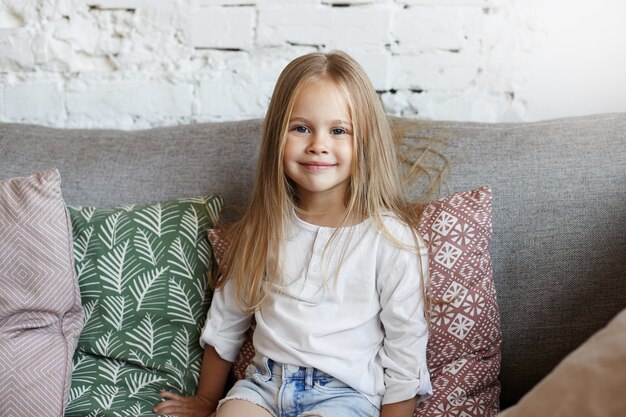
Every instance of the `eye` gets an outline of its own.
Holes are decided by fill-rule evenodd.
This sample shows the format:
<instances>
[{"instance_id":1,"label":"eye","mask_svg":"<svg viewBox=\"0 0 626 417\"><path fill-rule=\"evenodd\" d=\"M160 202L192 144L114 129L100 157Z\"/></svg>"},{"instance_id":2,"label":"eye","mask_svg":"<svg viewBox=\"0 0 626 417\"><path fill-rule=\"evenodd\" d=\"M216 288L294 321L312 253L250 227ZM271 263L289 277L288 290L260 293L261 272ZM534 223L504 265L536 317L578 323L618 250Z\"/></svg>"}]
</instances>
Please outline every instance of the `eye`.
<instances>
[{"instance_id":1,"label":"eye","mask_svg":"<svg viewBox=\"0 0 626 417\"><path fill-rule=\"evenodd\" d=\"M302 125L296 125L291 129L299 133L308 133L309 131L309 130L306 126Z\"/></svg>"},{"instance_id":2,"label":"eye","mask_svg":"<svg viewBox=\"0 0 626 417\"><path fill-rule=\"evenodd\" d=\"M331 131L332 134L335 135L340 135L345 134L347 133L346 129L342 128L333 128Z\"/></svg>"}]
</instances>

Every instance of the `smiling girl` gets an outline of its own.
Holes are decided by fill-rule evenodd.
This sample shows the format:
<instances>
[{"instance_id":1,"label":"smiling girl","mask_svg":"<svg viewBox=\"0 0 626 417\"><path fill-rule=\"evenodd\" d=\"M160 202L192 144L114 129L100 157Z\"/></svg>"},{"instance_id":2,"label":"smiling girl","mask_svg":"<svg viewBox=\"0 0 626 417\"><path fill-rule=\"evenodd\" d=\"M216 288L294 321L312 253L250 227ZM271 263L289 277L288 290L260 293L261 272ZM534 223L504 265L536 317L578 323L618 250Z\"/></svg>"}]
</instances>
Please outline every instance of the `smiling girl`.
<instances>
[{"instance_id":1,"label":"smiling girl","mask_svg":"<svg viewBox=\"0 0 626 417\"><path fill-rule=\"evenodd\" d=\"M427 251L416 231L417 220L406 198L393 136L376 92L360 65L342 51L309 54L295 59L284 69L277 82L266 117L255 187L246 213L229 231L230 245L222 265L223 276L218 282L201 340L205 350L197 395L185 398L172 393L161 393L166 400L155 408L155 412L186 416L207 415L217 409L217 416L324 416L412 416L417 402L432 393L426 362L428 327L425 317L425 291L427 276ZM237 355L254 315L257 324L254 333L256 356L244 380L238 381L220 402L222 391L231 365Z\"/></svg>"}]
</instances>

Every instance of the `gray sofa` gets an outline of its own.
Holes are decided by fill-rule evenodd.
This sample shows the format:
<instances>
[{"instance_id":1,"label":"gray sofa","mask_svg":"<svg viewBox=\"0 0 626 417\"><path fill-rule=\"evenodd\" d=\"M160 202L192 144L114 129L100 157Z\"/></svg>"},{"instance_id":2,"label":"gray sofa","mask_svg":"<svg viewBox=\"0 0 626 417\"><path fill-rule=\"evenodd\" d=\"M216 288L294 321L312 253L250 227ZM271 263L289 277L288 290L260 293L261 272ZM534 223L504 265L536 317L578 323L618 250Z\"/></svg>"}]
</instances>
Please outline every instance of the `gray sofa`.
<instances>
[{"instance_id":1,"label":"gray sofa","mask_svg":"<svg viewBox=\"0 0 626 417\"><path fill-rule=\"evenodd\" d=\"M493 266L503 329L502 382L501 404L503 408L515 403L558 364L561 359L604 325L626 305L626 114L606 114L531 123L493 124L446 122L425 122L409 136L439 138L435 145L451 162L451 169L446 177L442 194L490 185L494 191ZM68 204L106 207L129 203L148 202L213 192L223 196L227 205L240 206L244 204L252 186L261 127L260 119L237 122L195 124L138 131L56 129L30 125L0 124L0 178L28 175L37 170L55 167L61 172L64 198Z\"/></svg>"}]
</instances>

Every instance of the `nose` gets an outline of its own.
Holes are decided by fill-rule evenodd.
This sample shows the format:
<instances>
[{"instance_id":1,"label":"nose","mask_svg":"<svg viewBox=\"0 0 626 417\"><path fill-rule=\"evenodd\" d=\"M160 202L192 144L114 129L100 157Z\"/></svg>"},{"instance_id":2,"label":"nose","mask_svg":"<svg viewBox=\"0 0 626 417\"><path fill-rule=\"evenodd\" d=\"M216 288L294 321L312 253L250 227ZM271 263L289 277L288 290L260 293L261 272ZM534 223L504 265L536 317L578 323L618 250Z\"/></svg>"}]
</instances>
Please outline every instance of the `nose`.
<instances>
[{"instance_id":1,"label":"nose","mask_svg":"<svg viewBox=\"0 0 626 417\"><path fill-rule=\"evenodd\" d=\"M307 153L318 155L319 154L328 154L328 139L324 133L319 133L319 132L312 135L309 143L306 150Z\"/></svg>"}]
</instances>

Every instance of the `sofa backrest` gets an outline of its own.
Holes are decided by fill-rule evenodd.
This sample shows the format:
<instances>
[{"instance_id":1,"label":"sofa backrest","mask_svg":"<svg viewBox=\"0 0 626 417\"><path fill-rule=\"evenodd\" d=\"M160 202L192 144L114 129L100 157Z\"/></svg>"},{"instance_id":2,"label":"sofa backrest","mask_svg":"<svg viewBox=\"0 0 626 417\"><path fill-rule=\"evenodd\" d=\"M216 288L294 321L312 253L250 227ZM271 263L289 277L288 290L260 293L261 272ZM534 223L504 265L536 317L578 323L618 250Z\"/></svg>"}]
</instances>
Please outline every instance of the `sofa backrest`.
<instances>
[{"instance_id":1,"label":"sofa backrest","mask_svg":"<svg viewBox=\"0 0 626 417\"><path fill-rule=\"evenodd\" d=\"M252 187L256 156L261 130L261 121L253 120L242 122L195 124L136 131L72 129L57 129L31 125L0 124L0 179L20 175L45 167L57 167L62 175L64 197L68 204L104 207L127 204L153 202L171 198L213 192L222 194L229 204L243 205Z\"/></svg>"},{"instance_id":2,"label":"sofa backrest","mask_svg":"<svg viewBox=\"0 0 626 417\"><path fill-rule=\"evenodd\" d=\"M445 180L443 194L491 185L494 195L492 258L503 332L502 407L514 403L571 351L598 329L626 305L626 114L609 114L532 123L492 124L449 122L423 122L409 132L408 136L439 139L431 145L448 157L452 167ZM0 178L27 175L39 169L57 167L61 173L64 198L68 204L106 206L145 202L216 192L224 196L227 205L243 207L252 188L261 129L260 119L239 122L205 123L137 131L55 129L30 125L0 124Z\"/></svg>"},{"instance_id":3,"label":"sofa backrest","mask_svg":"<svg viewBox=\"0 0 626 417\"><path fill-rule=\"evenodd\" d=\"M444 143L438 149L451 159L452 167L446 182L450 192L470 189L488 183L494 194L492 258L503 332L502 385L501 403L503 407L515 402L569 353L626 306L626 114L611 114L520 124L434 123L425 125L416 133L428 137L439 137Z\"/></svg>"}]
</instances>

